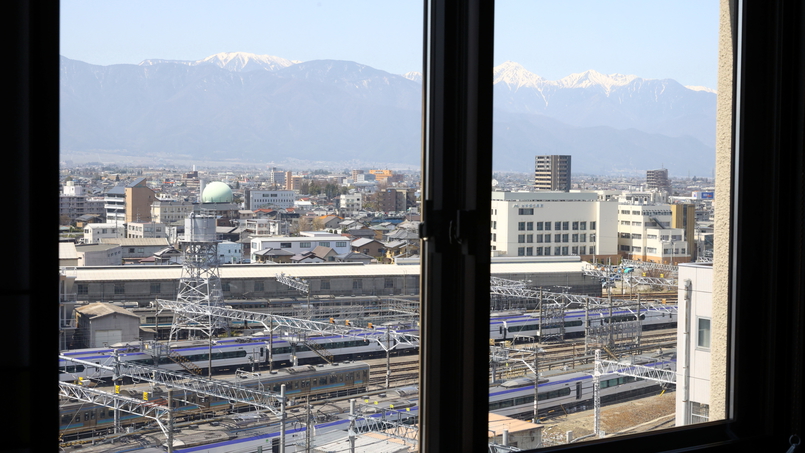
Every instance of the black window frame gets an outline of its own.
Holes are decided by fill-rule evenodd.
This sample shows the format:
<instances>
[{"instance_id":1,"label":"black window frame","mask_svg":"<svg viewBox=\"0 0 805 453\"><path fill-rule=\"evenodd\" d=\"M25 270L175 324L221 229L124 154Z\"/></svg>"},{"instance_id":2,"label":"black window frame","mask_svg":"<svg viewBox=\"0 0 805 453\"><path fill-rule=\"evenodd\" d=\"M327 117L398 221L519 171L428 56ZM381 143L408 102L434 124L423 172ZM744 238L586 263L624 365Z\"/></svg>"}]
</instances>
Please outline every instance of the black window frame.
<instances>
[{"instance_id":1,"label":"black window frame","mask_svg":"<svg viewBox=\"0 0 805 453\"><path fill-rule=\"evenodd\" d=\"M803 228L805 199L802 189L805 118L801 101L805 97L804 6L797 0L746 1L740 20L743 28L731 37L735 44L741 39L738 111L734 121L753 127L738 127L734 179L731 288L735 316L731 321L730 340L736 348L730 356L730 392L734 419L648 434L548 449L579 452L666 451L786 451L790 434L803 432L803 355L805 315ZM488 228L488 216L476 215L488 209L488 185L476 185L491 167L491 119L492 38L494 13L493 2L432 0L425 2L426 57L423 171L429 187L423 191L424 243L422 285L424 290L422 370L435 372L422 375L420 452L487 450L486 338L488 327L488 254L486 236L475 237L473 230ZM9 334L21 345L10 349L3 370L9 381L31 383L8 394L10 407L36 407L35 411L5 411L1 422L17 435L5 438L5 449L24 452L51 451L58 442L58 428L41 422L56 419L58 399L38 389L51 387L58 378L57 371L41 371L42 351L57 354L58 331L38 328L48 316L55 326L57 311L35 311L33 301L52 299L59 289L56 277L49 284L42 263L58 263L58 247L41 247L41 237L49 237L51 225L58 220L58 190L59 6L58 0L22 1L5 4L6 20L11 23L8 47L13 91L6 104L12 113L7 137L13 151L6 154L9 187L20 188L10 202L13 217L22 224L19 240L9 242L16 265L9 271L5 293ZM739 181L767 181L762 187L740 187ZM448 189L469 187L468 194L444 194ZM41 212L54 216L54 222L41 222ZM439 184L438 176L449 172L450 178ZM756 207L763 206L763 216L757 216ZM759 300L772 300L776 303L755 304Z\"/></svg>"},{"instance_id":2,"label":"black window frame","mask_svg":"<svg viewBox=\"0 0 805 453\"><path fill-rule=\"evenodd\" d=\"M726 38L734 50L732 174L731 178L730 287L728 419L662 431L551 448L540 451L738 451L787 449L790 434L803 435L803 351L805 343L805 291L803 287L803 173L805 56L805 7L795 0L745 1L723 1L734 30ZM488 230L488 216L478 215L489 210L489 194L475 188L489 188L491 161L491 80L494 2L431 0L425 2L425 41L423 186L422 335L420 451L481 451L487 444L486 348L483 344L488 323L488 238L476 232ZM775 181L769 191L740 186L741 181ZM758 221L756 206L764 206L763 222ZM775 300L779 303L757 306L756 300ZM786 345L784 358L776 346ZM785 297L769 298L769 292Z\"/></svg>"}]
</instances>

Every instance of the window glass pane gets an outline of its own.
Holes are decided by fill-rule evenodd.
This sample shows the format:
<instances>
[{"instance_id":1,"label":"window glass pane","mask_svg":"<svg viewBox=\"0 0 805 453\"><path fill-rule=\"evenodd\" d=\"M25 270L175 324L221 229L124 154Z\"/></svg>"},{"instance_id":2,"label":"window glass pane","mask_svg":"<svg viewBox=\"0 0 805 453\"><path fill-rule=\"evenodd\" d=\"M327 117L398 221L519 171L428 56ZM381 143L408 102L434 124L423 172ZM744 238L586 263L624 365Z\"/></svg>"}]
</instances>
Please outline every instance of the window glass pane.
<instances>
[{"instance_id":1,"label":"window glass pane","mask_svg":"<svg viewBox=\"0 0 805 453\"><path fill-rule=\"evenodd\" d=\"M323 400L386 388L367 369L353 372L363 379L343 379L347 370L374 356L384 357L384 348L374 339L393 329L417 338L420 275L418 271L421 188L423 2L333 2L168 4L156 1L114 5L101 1L67 2L61 4L61 145L60 195L86 199L83 213L77 203L64 204L60 217L66 227L82 214L98 212L102 228L76 227L74 234L95 229L93 240L76 244L71 264L80 268L64 290L60 349L77 349L80 341L136 344L158 342L153 349L166 352L154 362L173 371L188 371L189 366L168 350L201 349L185 357L206 369L208 338L222 349L211 356L225 368L212 373L212 379L230 378L234 370L248 371L249 388L277 389L278 375L270 373L262 339L247 343L269 324L256 320L188 318L174 337L172 310L157 318L161 298L258 313L271 313L302 320L335 318L340 330L326 337L340 340L319 350L309 344L293 344L301 369L313 364L308 380L285 378L296 404L304 404L312 382L325 393L310 399L313 413L325 408ZM416 347L393 336L383 345L407 364L392 366L390 396L398 386L416 387ZM118 304L96 311L107 325L92 333L75 329L81 301ZM286 332L274 334L274 371L294 364ZM243 411L249 407L213 397L206 418L221 410ZM188 243L197 230L203 231L208 254L191 252ZM181 294L180 278L193 282L197 295ZM322 332L292 329L297 338L319 338ZM165 232L167 239L124 237L149 232ZM103 266L103 277L87 276L87 267ZM407 311L391 309L387 298L397 298ZM129 420L136 435L148 421ZM133 315L124 313L134 301L144 308ZM347 325L365 335L340 335ZM295 286L284 285L274 276L283 273ZM185 223L191 212L206 222ZM137 319L151 319L151 326L140 328ZM152 228L147 216L164 217ZM143 198L129 196L131 189L142 190ZM132 278L125 271L142 272L148 276ZM318 369L330 360L341 367Z\"/></svg>"},{"instance_id":2,"label":"window glass pane","mask_svg":"<svg viewBox=\"0 0 805 453\"><path fill-rule=\"evenodd\" d=\"M556 430L543 435L542 447L563 444L565 431L572 429L574 437L590 435L594 427L592 363L561 371L540 365L541 357L577 338L580 357L592 357L596 349L602 350L601 405L601 431L616 432L650 421L626 401L636 401L679 425L710 419L710 322L712 306L713 260L714 214L717 75L718 1L680 1L661 8L651 3L612 1L532 2L496 1L495 32L493 172L496 183L491 195L496 227L495 256L520 256L531 261L534 270L492 282L492 311L517 309L538 312L524 321L508 318L505 330L489 330L502 362L490 364L493 376L503 366L510 374L492 377L493 394L523 378L523 394L533 392L534 366L547 382L539 386L538 412L512 395L512 405L491 412L556 425ZM662 393L666 383L620 373L605 361L628 360L645 367L666 370L677 391ZM553 234L536 238L536 244L553 243L530 254L522 246L521 222L534 222ZM553 383L570 379L583 382L578 397L575 390L565 398ZM561 262L573 263L573 256L581 259L563 281L550 275ZM525 356L527 365L514 366L502 358L516 352ZM648 347L657 331L669 339L662 349ZM555 417L572 406L573 428ZM689 402L681 399L686 384L691 394ZM534 209L529 219L522 219L522 209ZM615 410L631 421L614 421ZM523 45L527 42L551 43L549 47ZM490 408L499 403L491 396ZM520 300L511 302L513 291Z\"/></svg>"}]
</instances>

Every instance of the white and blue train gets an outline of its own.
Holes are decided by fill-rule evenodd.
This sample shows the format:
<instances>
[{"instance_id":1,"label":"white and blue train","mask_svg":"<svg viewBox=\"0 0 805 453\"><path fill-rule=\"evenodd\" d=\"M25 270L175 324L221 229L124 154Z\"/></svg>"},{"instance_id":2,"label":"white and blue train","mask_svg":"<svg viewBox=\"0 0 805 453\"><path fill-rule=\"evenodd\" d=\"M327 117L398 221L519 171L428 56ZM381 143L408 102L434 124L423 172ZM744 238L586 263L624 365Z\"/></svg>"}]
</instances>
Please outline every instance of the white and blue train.
<instances>
[{"instance_id":1,"label":"white and blue train","mask_svg":"<svg viewBox=\"0 0 805 453\"><path fill-rule=\"evenodd\" d=\"M593 376L588 371L562 374L547 379L541 378L538 387L538 405L540 417L549 417L584 409L592 409L593 391ZM514 418L528 419L533 418L534 386L533 379L520 378L505 382L501 385L490 389L490 412ZM602 405L625 401L658 392L666 386L656 381L610 373L600 376L601 398ZM675 359L644 362L644 366L668 370L676 370Z\"/></svg>"},{"instance_id":2,"label":"white and blue train","mask_svg":"<svg viewBox=\"0 0 805 453\"><path fill-rule=\"evenodd\" d=\"M357 333L355 337L331 336L314 336L307 339L321 352L314 351L304 344L293 345L286 337L276 336L272 341L272 353L273 367L291 366L294 354L299 364L320 363L322 354L331 356L334 361L359 360L385 356L385 349L376 341L360 338L366 335ZM150 365L156 365L171 370L182 370L186 368L177 361L191 362L191 367L206 369L210 363L209 344L204 340L185 340L170 344L170 354L164 354L156 360L147 343L132 343L118 349L121 360ZM212 348L212 366L214 370L232 371L238 368L267 367L270 356L268 352L269 336L259 334L248 337L223 338L214 341ZM538 339L540 325L538 313L492 315L490 322L489 338L493 340L511 340L518 336L529 336ZM675 327L677 322L674 305L641 310L640 317L643 330L649 330ZM111 378L111 372L59 359L60 381L74 381L80 378ZM110 365L114 347L68 350L63 355L103 365ZM570 310L564 313L564 338L582 337L584 333L584 310ZM597 313L589 315L588 322L591 326L636 320L638 314L626 309L616 309L610 318L608 313ZM417 347L401 342L392 351L393 355L418 353ZM418 328L400 330L396 332L418 336ZM543 324L543 332L557 331L557 325ZM382 331L383 327L379 325L377 331Z\"/></svg>"},{"instance_id":3,"label":"white and blue train","mask_svg":"<svg viewBox=\"0 0 805 453\"><path fill-rule=\"evenodd\" d=\"M498 315L493 313L490 322L490 339L499 340L512 340L518 336L529 336L539 341L540 318L537 312L510 314L502 313ZM639 314L642 330L646 331L669 328L675 328L677 323L676 306L668 305L642 309ZM590 326L602 326L613 322L617 323L637 320L637 314L633 309L616 308L609 317L609 312L594 311L587 317L587 321ZM584 336L585 328L585 309L573 309L565 312L563 324L564 332L564 338L576 338ZM555 322L548 321L541 326L544 334L559 332L560 328Z\"/></svg>"},{"instance_id":4,"label":"white and blue train","mask_svg":"<svg viewBox=\"0 0 805 453\"><path fill-rule=\"evenodd\" d=\"M297 359L297 364L322 363L321 355L330 355L335 362L359 360L381 355L385 356L385 352L378 342L360 338L360 333L355 337L331 336L310 337L307 343L313 343L319 352L314 351L304 344L293 344L286 338L275 336L271 342L272 355L268 355L269 336L234 337L214 340L211 348L206 340L189 340L172 343L168 354L153 354L149 343L134 343L118 348L95 348L66 351L61 355L111 367L113 362L111 357L116 349L121 361L153 366L178 371L194 368L206 369L210 363L210 349L212 353L211 362L214 371L233 371L237 369L264 369L268 367L270 357L275 368L293 365L293 354ZM60 381L75 381L79 379L107 379L113 374L109 371L59 358ZM415 353L419 349L402 342L393 351L393 355ZM417 330L399 331L417 334Z\"/></svg>"}]
</instances>

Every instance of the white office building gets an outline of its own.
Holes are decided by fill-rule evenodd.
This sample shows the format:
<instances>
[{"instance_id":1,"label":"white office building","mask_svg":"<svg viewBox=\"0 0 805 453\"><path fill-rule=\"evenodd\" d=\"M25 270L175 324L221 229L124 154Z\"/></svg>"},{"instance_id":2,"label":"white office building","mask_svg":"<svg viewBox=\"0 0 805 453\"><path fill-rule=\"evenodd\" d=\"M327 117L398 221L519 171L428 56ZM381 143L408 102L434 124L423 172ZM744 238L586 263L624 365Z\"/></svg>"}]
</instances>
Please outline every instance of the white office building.
<instances>
[{"instance_id":1,"label":"white office building","mask_svg":"<svg viewBox=\"0 0 805 453\"><path fill-rule=\"evenodd\" d=\"M607 201L596 192L561 192L539 191L535 192L493 192L491 204L491 250L493 256L560 256L579 255L583 260L617 258L617 201Z\"/></svg>"},{"instance_id":2,"label":"white office building","mask_svg":"<svg viewBox=\"0 0 805 453\"><path fill-rule=\"evenodd\" d=\"M264 208L290 208L294 206L295 198L293 190L248 190L246 194L246 208L252 210Z\"/></svg>"}]
</instances>

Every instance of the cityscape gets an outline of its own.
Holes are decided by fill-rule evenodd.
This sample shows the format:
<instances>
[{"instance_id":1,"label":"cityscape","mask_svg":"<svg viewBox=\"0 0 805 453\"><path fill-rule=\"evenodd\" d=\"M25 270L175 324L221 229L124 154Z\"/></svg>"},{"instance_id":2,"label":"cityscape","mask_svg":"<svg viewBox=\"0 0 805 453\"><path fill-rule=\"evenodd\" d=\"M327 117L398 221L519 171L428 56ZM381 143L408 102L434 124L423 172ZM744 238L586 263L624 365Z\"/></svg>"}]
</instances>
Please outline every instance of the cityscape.
<instances>
[{"instance_id":1,"label":"cityscape","mask_svg":"<svg viewBox=\"0 0 805 453\"><path fill-rule=\"evenodd\" d=\"M354 441L358 451L382 438L392 442L392 451L409 451L416 443L417 350L419 345L421 172L373 168L290 170L267 165L265 170L137 167L62 162L60 205L60 374L62 447L105 451L139 442L153 447L203 445L213 451L249 451L267 443L321 452L331 443ZM707 358L709 331L707 280L712 268L715 193L713 179L673 177L667 169L648 170L643 177L574 176L572 155L534 156L532 173L494 173L491 183L490 254L492 258L490 355L490 445L508 452L605 436L608 431L630 433L649 421L656 428L708 421ZM684 379L697 399L682 400L678 379ZM693 347L686 353L677 347L693 328ZM675 365L682 359L698 365L681 374ZM348 426L357 426L366 433L349 438ZM233 426L251 433L233 440ZM575 390L550 383L576 381ZM619 364L626 358L632 362L626 371ZM333 424L328 435L318 426ZM382 414L380 424L368 415Z\"/></svg>"},{"instance_id":2,"label":"cityscape","mask_svg":"<svg viewBox=\"0 0 805 453\"><path fill-rule=\"evenodd\" d=\"M454 51L429 33L444 26L430 10L423 30L421 5L317 2L211 5L203 13L180 3L109 4L67 0L60 11L59 86L59 335L59 450L93 452L306 452L525 451L631 436L728 420L725 342L723 253L734 194L725 177L725 105L732 102L732 86L724 82L728 53L716 49L718 22L726 3L685 1L672 5L524 2L495 4L494 34L476 31L489 44L480 67L470 57L453 75L433 61ZM464 101L439 104L444 93L466 93L467 112L449 112ZM448 199L464 190L467 198L455 212ZM473 92L474 75L492 84ZM463 175L450 183L452 165Z\"/></svg>"}]
</instances>

